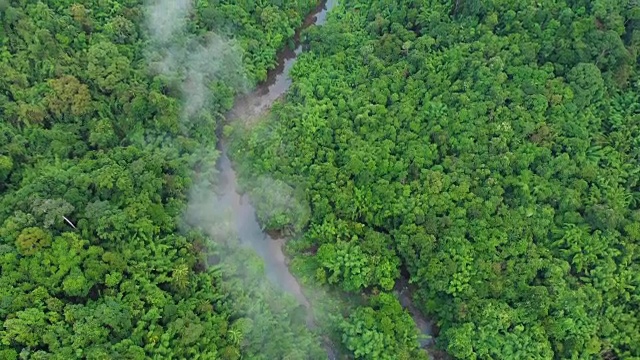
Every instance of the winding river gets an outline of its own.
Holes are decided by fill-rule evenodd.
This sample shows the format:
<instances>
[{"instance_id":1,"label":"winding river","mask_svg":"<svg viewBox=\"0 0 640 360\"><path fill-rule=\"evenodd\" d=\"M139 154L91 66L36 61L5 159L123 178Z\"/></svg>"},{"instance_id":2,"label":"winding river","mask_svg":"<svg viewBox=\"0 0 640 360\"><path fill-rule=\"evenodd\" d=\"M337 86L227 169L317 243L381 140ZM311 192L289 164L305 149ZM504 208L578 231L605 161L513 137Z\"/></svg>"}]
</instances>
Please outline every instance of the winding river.
<instances>
[{"instance_id":1,"label":"winding river","mask_svg":"<svg viewBox=\"0 0 640 360\"><path fill-rule=\"evenodd\" d=\"M311 304L302 291L300 284L288 269L287 260L283 252L284 238L275 239L263 231L257 220L256 213L247 194L240 194L237 187L237 177L227 153L227 147L224 141L220 141L221 156L217 165L221 177L220 188L221 200L227 204L231 204L235 225L241 244L251 248L264 260L266 276L283 290L291 294L308 309L307 323L310 328L316 327L310 308ZM324 0L305 19L302 27L296 33L294 39L296 46L294 50L287 48L279 53L277 67L268 73L267 81L258 86L256 90L237 99L233 108L225 118L232 120L237 119L251 121L269 109L273 103L283 96L291 85L289 73L298 55L302 53L302 47L299 37L302 30L312 25L322 25L326 20L327 12L336 5L336 0ZM399 281L395 291L401 303L411 314L422 333L431 336L434 332L434 325L420 314L414 307L405 281ZM325 338L325 345L329 359L337 359L336 347ZM421 346L426 349L432 347L433 342L430 338L422 341Z\"/></svg>"}]
</instances>

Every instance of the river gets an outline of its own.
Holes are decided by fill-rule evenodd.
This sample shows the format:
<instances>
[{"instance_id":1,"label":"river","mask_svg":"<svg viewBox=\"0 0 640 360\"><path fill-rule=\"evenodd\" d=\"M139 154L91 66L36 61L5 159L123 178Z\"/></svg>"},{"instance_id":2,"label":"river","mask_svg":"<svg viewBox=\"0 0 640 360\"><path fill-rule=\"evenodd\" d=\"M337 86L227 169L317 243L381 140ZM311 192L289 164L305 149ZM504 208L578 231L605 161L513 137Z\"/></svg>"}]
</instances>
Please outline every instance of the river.
<instances>
[{"instance_id":1,"label":"river","mask_svg":"<svg viewBox=\"0 0 640 360\"><path fill-rule=\"evenodd\" d=\"M311 304L305 296L299 283L289 270L283 250L285 239L272 237L263 231L257 219L255 210L247 194L240 194L237 187L237 177L227 153L227 147L223 139L220 143L221 155L217 166L221 175L220 193L223 203L231 204L235 224L241 244L251 248L264 260L266 276L275 284L293 296L308 309L307 325L311 328L315 328L315 322L310 310ZM228 120L241 119L245 122L250 122L269 109L273 103L283 96L291 85L289 73L298 55L302 53L302 46L299 32L312 25L322 25L326 20L327 12L336 5L336 0L327 0L321 2L305 19L303 25L296 33L294 39L296 46L294 50L287 48L278 53L278 66L268 73L267 81L261 84L252 92L237 99L233 108L226 117ZM434 325L420 314L414 307L405 281L400 280L395 288L401 304L410 312L417 326L423 334L431 336L434 331ZM325 338L325 345L329 359L337 359L336 347ZM421 342L422 348L431 348L433 343L430 338Z\"/></svg>"}]
</instances>

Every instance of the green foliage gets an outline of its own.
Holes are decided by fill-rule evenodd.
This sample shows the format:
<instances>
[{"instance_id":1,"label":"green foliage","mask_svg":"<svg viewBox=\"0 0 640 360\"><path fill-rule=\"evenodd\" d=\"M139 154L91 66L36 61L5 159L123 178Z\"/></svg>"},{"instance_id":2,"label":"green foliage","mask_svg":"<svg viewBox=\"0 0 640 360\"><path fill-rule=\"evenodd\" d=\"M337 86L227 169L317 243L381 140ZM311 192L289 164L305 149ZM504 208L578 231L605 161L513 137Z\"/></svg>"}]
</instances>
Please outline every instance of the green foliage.
<instances>
[{"instance_id":1,"label":"green foliage","mask_svg":"<svg viewBox=\"0 0 640 360\"><path fill-rule=\"evenodd\" d=\"M237 261L232 250L208 247L209 239L180 224L195 168L216 161L215 130L222 113L231 107L237 88L234 75L243 64L225 64L216 77L206 77L205 89L211 89L205 111L187 123L180 121L184 110L178 84L184 74L154 71L145 27L146 1L0 1L0 206L0 359L159 359L282 358L304 354L304 358L319 358L319 343L300 320L286 317L296 306L276 291L255 286L265 278L260 271L251 281L256 290L245 291L246 274L234 273L231 265L210 264L208 260L225 254L225 261ZM182 42L200 45L212 29L222 36L233 34L241 46L248 76L253 80L264 79L267 69L276 66L275 54L293 35L313 1L268 1L235 3L198 0ZM249 326L244 318L252 319L257 325ZM207 175L214 169L201 169Z\"/></svg>"},{"instance_id":2,"label":"green foliage","mask_svg":"<svg viewBox=\"0 0 640 360\"><path fill-rule=\"evenodd\" d=\"M256 210L258 218L265 228L270 229L283 229L293 232L300 232L308 222L310 212L307 205L300 200L300 195L290 186L283 181L266 178L259 178L253 183L254 187L250 191L251 198L256 204Z\"/></svg>"},{"instance_id":3,"label":"green foliage","mask_svg":"<svg viewBox=\"0 0 640 360\"><path fill-rule=\"evenodd\" d=\"M317 274L318 280L332 284L339 284L345 291L356 291L366 288L377 286L388 291L392 289L398 276L399 259L389 252L375 253L366 252L357 243L359 238L355 237L350 241L340 241L333 243L326 243L320 246L317 253L317 258L320 264ZM370 239L364 238L365 242Z\"/></svg>"},{"instance_id":4,"label":"green foliage","mask_svg":"<svg viewBox=\"0 0 640 360\"><path fill-rule=\"evenodd\" d=\"M310 29L303 34L309 49L291 70L293 84L285 103L273 107L272 117L234 146L251 174L273 177L305 191L312 212L301 253L316 253L307 263L315 267L316 279L352 292L372 286L388 287L399 275L399 267L405 267L417 289L420 309L436 318L442 330L437 344L458 359L640 358L640 254L638 248L640 174L638 170L640 129L637 2L631 1L488 1L351 1L343 1L325 26ZM364 342L365 328L373 340L375 320L349 321L347 343L358 356L384 356L376 341ZM360 309L358 317L376 319L373 311ZM387 269L376 276L376 268Z\"/></svg>"},{"instance_id":5,"label":"green foliage","mask_svg":"<svg viewBox=\"0 0 640 360\"><path fill-rule=\"evenodd\" d=\"M13 168L13 162L12 158L4 155L0 155L0 181L4 182L5 181L6 181L11 172Z\"/></svg>"},{"instance_id":6,"label":"green foliage","mask_svg":"<svg viewBox=\"0 0 640 360\"><path fill-rule=\"evenodd\" d=\"M18 251L21 255L28 256L33 255L40 251L42 248L47 247L51 245L51 236L41 229L36 227L30 227L22 230L16 241L16 247Z\"/></svg>"},{"instance_id":7,"label":"green foliage","mask_svg":"<svg viewBox=\"0 0 640 360\"><path fill-rule=\"evenodd\" d=\"M356 359L427 359L426 355L417 349L417 331L411 317L403 308L394 296L386 293L381 293L371 299L371 307L360 307L341 324L343 341L348 349L352 351Z\"/></svg>"}]
</instances>

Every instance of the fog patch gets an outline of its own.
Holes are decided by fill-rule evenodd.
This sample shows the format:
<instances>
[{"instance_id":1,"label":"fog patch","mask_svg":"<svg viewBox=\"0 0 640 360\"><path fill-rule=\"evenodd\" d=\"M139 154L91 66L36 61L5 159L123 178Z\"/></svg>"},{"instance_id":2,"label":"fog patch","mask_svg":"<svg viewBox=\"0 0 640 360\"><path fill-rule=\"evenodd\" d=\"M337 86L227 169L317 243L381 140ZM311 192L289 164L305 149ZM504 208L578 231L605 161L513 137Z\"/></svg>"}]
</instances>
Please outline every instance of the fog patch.
<instances>
[{"instance_id":1,"label":"fog patch","mask_svg":"<svg viewBox=\"0 0 640 360\"><path fill-rule=\"evenodd\" d=\"M192 0L156 0L149 2L147 9L146 27L149 33L149 42L146 53L152 71L163 76L172 84L178 84L182 105L181 119L183 124L190 122L203 113L213 111L212 105L213 95L212 87L215 83L228 85L236 93L246 93L249 88L249 81L243 66L243 51L237 42L218 33L210 32L202 36L188 34L186 26L193 9Z\"/></svg>"},{"instance_id":2,"label":"fog patch","mask_svg":"<svg viewBox=\"0 0 640 360\"><path fill-rule=\"evenodd\" d=\"M192 0L156 0L154 1L149 1L146 6L146 26L150 33L151 40L160 44L165 44L173 40L175 35L185 29L189 14L192 9Z\"/></svg>"},{"instance_id":3,"label":"fog patch","mask_svg":"<svg viewBox=\"0 0 640 360\"><path fill-rule=\"evenodd\" d=\"M289 232L294 233L298 233L302 231L308 222L310 215L310 209L308 205L301 200L303 193L302 191L297 191L285 182L281 180L265 176L260 176L254 183L254 188L250 191L251 197L255 204L257 216L261 223L265 224L265 228L280 229L284 229Z\"/></svg>"},{"instance_id":4,"label":"fog patch","mask_svg":"<svg viewBox=\"0 0 640 360\"><path fill-rule=\"evenodd\" d=\"M226 152L202 146L192 152L191 159L196 164L194 180L190 187L187 206L181 219L183 229L198 228L209 236L212 242L222 245L216 259L207 259L207 263L221 265L225 277L239 277L243 280L233 280L233 286L223 291L234 296L248 296L268 300L268 304L255 307L247 315L251 320L237 326L249 332L254 348L274 340L268 335L289 329L289 320L274 322L273 311L287 312L295 308L293 298L283 298L273 290L280 288L290 293L306 308L310 307L297 281L289 271L281 247L284 241L274 241L269 238L258 221L256 212L247 195L238 194L237 179ZM187 25L194 8L191 0L152 0L147 3L145 24L149 37L145 55L151 71L155 73L165 88L181 99L180 121L185 129L193 130L211 124L197 119L222 117L220 113L226 110L216 106L216 91L225 91L225 96L229 95L229 87L235 94L249 91L250 85L243 66L242 50L234 40L213 32L202 36L188 35ZM307 206L296 200L296 190L283 182L268 178L260 178L253 180L259 217L277 223L290 223L292 229L301 229L308 216ZM312 337L303 334L304 324L298 324L294 331L286 334L290 338L289 345L301 340L309 341L308 351L314 346ZM250 322L257 322L259 331L250 331ZM265 276L272 282L264 281Z\"/></svg>"}]
</instances>

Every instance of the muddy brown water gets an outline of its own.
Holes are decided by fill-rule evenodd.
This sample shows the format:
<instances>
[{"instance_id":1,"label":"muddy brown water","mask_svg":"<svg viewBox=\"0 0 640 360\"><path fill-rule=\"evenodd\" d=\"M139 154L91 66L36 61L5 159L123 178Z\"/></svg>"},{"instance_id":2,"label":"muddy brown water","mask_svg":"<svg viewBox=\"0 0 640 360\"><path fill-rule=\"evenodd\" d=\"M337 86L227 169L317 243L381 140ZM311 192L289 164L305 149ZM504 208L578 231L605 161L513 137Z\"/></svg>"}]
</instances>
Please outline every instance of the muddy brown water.
<instances>
[{"instance_id":1,"label":"muddy brown water","mask_svg":"<svg viewBox=\"0 0 640 360\"><path fill-rule=\"evenodd\" d=\"M244 122L250 122L258 116L268 110L274 102L283 96L290 87L292 82L289 73L297 58L303 50L300 38L301 31L312 25L321 25L325 23L328 11L336 5L336 0L326 0L320 2L318 6L305 18L303 24L295 33L294 37L295 49L291 50L288 46L278 54L278 62L276 68L268 72L266 81L258 86L255 91L240 97L236 100L234 107L230 112L229 118L243 119Z\"/></svg>"},{"instance_id":2,"label":"muddy brown water","mask_svg":"<svg viewBox=\"0 0 640 360\"><path fill-rule=\"evenodd\" d=\"M222 203L231 205L235 225L241 245L251 248L263 259L267 278L274 284L295 297L299 303L307 308L307 323L310 328L316 327L310 307L310 303L296 278L289 271L287 259L283 251L285 238L273 238L263 230L257 219L255 210L247 194L240 194L237 183L237 177L227 153L226 143L223 139L220 143L221 154L217 167L220 172L221 179L219 191ZM298 56L303 51L299 32L312 25L322 25L326 20L327 12L336 5L336 0L327 0L321 2L305 19L303 25L294 35L295 50L287 48L279 53L277 67L270 71L265 82L250 93L237 98L233 109L226 115L227 121L241 120L246 123L253 121L270 108L272 104L284 95L292 83L289 73ZM396 293L403 306L410 312L417 326L423 334L431 336L434 331L434 324L422 316L414 306L406 286L401 280L396 287ZM329 359L338 359L336 347L325 338L325 346ZM429 338L421 342L422 347L427 348L432 346L433 340Z\"/></svg>"},{"instance_id":3,"label":"muddy brown water","mask_svg":"<svg viewBox=\"0 0 640 360\"><path fill-rule=\"evenodd\" d=\"M428 319L422 315L420 311L415 307L411 296L412 292L408 281L404 277L397 281L394 291L401 304L411 315L417 327L423 335L427 335L422 339L420 339L420 347L427 349L433 347L435 342L433 337L438 331L436 324L430 319Z\"/></svg>"}]
</instances>

